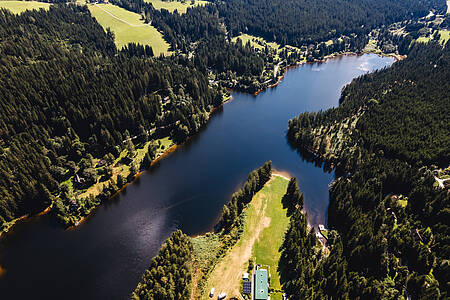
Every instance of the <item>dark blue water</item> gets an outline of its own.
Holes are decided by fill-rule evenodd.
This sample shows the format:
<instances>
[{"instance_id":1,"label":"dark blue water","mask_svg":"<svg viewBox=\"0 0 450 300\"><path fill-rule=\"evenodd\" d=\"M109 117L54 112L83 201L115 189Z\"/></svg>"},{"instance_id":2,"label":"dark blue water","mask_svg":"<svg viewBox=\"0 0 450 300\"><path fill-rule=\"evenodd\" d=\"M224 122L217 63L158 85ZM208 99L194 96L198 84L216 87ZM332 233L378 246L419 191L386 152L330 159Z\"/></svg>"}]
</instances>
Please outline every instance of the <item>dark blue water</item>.
<instances>
[{"instance_id":1,"label":"dark blue water","mask_svg":"<svg viewBox=\"0 0 450 300\"><path fill-rule=\"evenodd\" d=\"M393 64L393 58L384 58L373 55L339 57L320 64L307 64L288 71L281 84L256 96L233 92L233 99L214 115L203 131L143 176L125 192L101 206L87 221L75 230L64 231L47 216L34 218L15 227L14 231L0 241L0 263L7 271L0 280L0 299L126 299L134 288L163 241L177 228L192 235L207 231L214 225L223 205L228 201L233 191L240 187L250 171L271 159L276 169L285 171L298 178L300 189L305 193L305 203L311 225L325 223L328 203L328 185L333 179L333 175L303 160L301 156L289 146L286 138L287 120L305 111L316 111L337 105L341 88L358 75Z\"/></svg>"}]
</instances>

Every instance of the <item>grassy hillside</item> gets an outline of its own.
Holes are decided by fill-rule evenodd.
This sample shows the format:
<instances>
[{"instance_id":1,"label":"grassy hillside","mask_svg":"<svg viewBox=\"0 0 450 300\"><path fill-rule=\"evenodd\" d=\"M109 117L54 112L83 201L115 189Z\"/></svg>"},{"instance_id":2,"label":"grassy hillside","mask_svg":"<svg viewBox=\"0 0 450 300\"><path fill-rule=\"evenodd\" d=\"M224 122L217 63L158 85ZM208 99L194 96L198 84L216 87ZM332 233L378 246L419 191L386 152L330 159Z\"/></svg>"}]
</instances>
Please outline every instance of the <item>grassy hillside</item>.
<instances>
[{"instance_id":1,"label":"grassy hillside","mask_svg":"<svg viewBox=\"0 0 450 300\"><path fill-rule=\"evenodd\" d=\"M109 27L115 33L115 43L119 49L131 42L139 43L145 45L151 45L156 56L157 55L168 53L169 45L163 38L161 33L156 30L153 26L145 24L140 18L140 15L111 4L96 4L94 5L88 5L90 12L105 29Z\"/></svg>"},{"instance_id":2,"label":"grassy hillside","mask_svg":"<svg viewBox=\"0 0 450 300\"><path fill-rule=\"evenodd\" d=\"M272 287L279 288L279 278L277 272L277 267L280 254L279 251L289 220L286 215L286 211L282 206L281 200L287 189L288 180L282 177L275 175L253 198L246 211L245 223L244 230L240 239L231 249L222 260L221 259L209 276L204 292L208 293L213 286L217 293L226 292L229 297L239 296L241 287L242 273L247 271L248 262L251 257L254 262L270 266L272 281Z\"/></svg>"},{"instance_id":3,"label":"grassy hillside","mask_svg":"<svg viewBox=\"0 0 450 300\"><path fill-rule=\"evenodd\" d=\"M41 8L48 9L50 5L49 3L46 3L34 1L0 1L0 8L5 8L11 11L16 14L18 14L26 10L39 9Z\"/></svg>"},{"instance_id":4,"label":"grassy hillside","mask_svg":"<svg viewBox=\"0 0 450 300\"><path fill-rule=\"evenodd\" d=\"M174 12L172 11L176 10L180 13L186 13L187 8L190 7L194 7L200 5L204 5L208 3L208 1L196 0L193 5L190 0L183 3L182 2L174 1L151 0L145 0L145 2L151 3L155 9L165 9L169 11L170 12Z\"/></svg>"}]
</instances>

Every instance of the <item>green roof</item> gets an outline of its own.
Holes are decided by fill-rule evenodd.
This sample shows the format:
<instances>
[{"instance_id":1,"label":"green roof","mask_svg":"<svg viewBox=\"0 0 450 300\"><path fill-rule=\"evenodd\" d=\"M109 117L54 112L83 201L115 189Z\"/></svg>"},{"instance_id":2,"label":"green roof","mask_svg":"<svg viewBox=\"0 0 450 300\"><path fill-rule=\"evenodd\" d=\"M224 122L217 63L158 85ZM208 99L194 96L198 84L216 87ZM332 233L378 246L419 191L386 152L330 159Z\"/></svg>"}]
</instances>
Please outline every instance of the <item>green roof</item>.
<instances>
[{"instance_id":1,"label":"green roof","mask_svg":"<svg viewBox=\"0 0 450 300\"><path fill-rule=\"evenodd\" d=\"M268 299L268 274L266 269L258 269L257 271L256 269L255 282L255 299L258 300L264 300Z\"/></svg>"}]
</instances>

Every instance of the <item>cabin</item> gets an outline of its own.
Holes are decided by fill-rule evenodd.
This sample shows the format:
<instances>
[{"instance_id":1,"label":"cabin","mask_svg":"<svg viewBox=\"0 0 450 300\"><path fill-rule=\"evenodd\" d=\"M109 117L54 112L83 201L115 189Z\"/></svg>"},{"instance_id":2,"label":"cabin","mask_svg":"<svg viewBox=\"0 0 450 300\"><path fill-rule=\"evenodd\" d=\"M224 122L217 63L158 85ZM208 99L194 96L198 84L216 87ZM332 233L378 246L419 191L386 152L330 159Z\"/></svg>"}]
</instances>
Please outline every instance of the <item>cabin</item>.
<instances>
[{"instance_id":1,"label":"cabin","mask_svg":"<svg viewBox=\"0 0 450 300\"><path fill-rule=\"evenodd\" d=\"M85 183L85 179L82 177L81 177L77 174L75 174L74 179L75 183L77 184L81 184Z\"/></svg>"},{"instance_id":2,"label":"cabin","mask_svg":"<svg viewBox=\"0 0 450 300\"><path fill-rule=\"evenodd\" d=\"M170 102L170 98L171 97L167 96L163 98L161 102L163 103L161 104L164 104Z\"/></svg>"},{"instance_id":3,"label":"cabin","mask_svg":"<svg viewBox=\"0 0 450 300\"><path fill-rule=\"evenodd\" d=\"M268 291L269 286L268 281L268 271L265 269L260 269L260 268L256 270L255 274L254 283L255 281L254 298L256 300L269 300Z\"/></svg>"},{"instance_id":4,"label":"cabin","mask_svg":"<svg viewBox=\"0 0 450 300\"><path fill-rule=\"evenodd\" d=\"M249 273L243 273L243 281L249 281Z\"/></svg>"},{"instance_id":5,"label":"cabin","mask_svg":"<svg viewBox=\"0 0 450 300\"><path fill-rule=\"evenodd\" d=\"M104 161L103 159L99 161L96 166L98 168L103 166L107 163L105 159Z\"/></svg>"}]
</instances>

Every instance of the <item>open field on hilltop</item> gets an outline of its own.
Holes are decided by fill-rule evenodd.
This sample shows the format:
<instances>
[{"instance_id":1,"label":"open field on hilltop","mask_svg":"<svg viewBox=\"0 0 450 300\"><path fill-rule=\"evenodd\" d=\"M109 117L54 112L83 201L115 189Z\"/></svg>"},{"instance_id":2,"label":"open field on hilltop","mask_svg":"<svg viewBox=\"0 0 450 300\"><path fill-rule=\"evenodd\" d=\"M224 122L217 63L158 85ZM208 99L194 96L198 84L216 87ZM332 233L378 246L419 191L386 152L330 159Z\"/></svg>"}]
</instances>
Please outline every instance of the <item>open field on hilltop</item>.
<instances>
[{"instance_id":1,"label":"open field on hilltop","mask_svg":"<svg viewBox=\"0 0 450 300\"><path fill-rule=\"evenodd\" d=\"M176 10L180 13L186 13L188 7L193 7L201 5L205 5L209 1L197 0L192 5L190 0L184 1L186 2L173 1L151 0L145 0L145 2L151 3L155 9L165 9L169 11L170 12L172 12Z\"/></svg>"},{"instance_id":2,"label":"open field on hilltop","mask_svg":"<svg viewBox=\"0 0 450 300\"><path fill-rule=\"evenodd\" d=\"M207 281L202 299L206 299L211 288L214 287L217 294L222 292L226 292L228 297L235 297L242 299L240 293L242 278L242 273L247 271L249 259L253 258L254 262L270 265L271 271L272 281L275 287L279 287L279 278L277 272L278 261L280 254L278 251L281 245L289 220L286 215L286 211L282 206L281 200L287 189L288 180L279 176L273 176L271 180L255 195L245 212L245 223L244 230L240 239L217 264L211 273ZM279 295L271 295L271 299L281 299L281 294Z\"/></svg>"},{"instance_id":3,"label":"open field on hilltop","mask_svg":"<svg viewBox=\"0 0 450 300\"><path fill-rule=\"evenodd\" d=\"M111 4L94 4L88 6L91 13L101 25L105 29L109 27L115 34L115 43L119 49L131 42L139 43L143 45L150 45L153 49L155 56L167 53L170 45L164 40L162 34L154 27L143 22L140 15Z\"/></svg>"},{"instance_id":4,"label":"open field on hilltop","mask_svg":"<svg viewBox=\"0 0 450 300\"><path fill-rule=\"evenodd\" d=\"M46 3L34 1L0 1L0 8L5 8L11 11L16 14L18 14L26 10L40 9L41 8L48 9L50 5L49 3Z\"/></svg>"}]
</instances>

